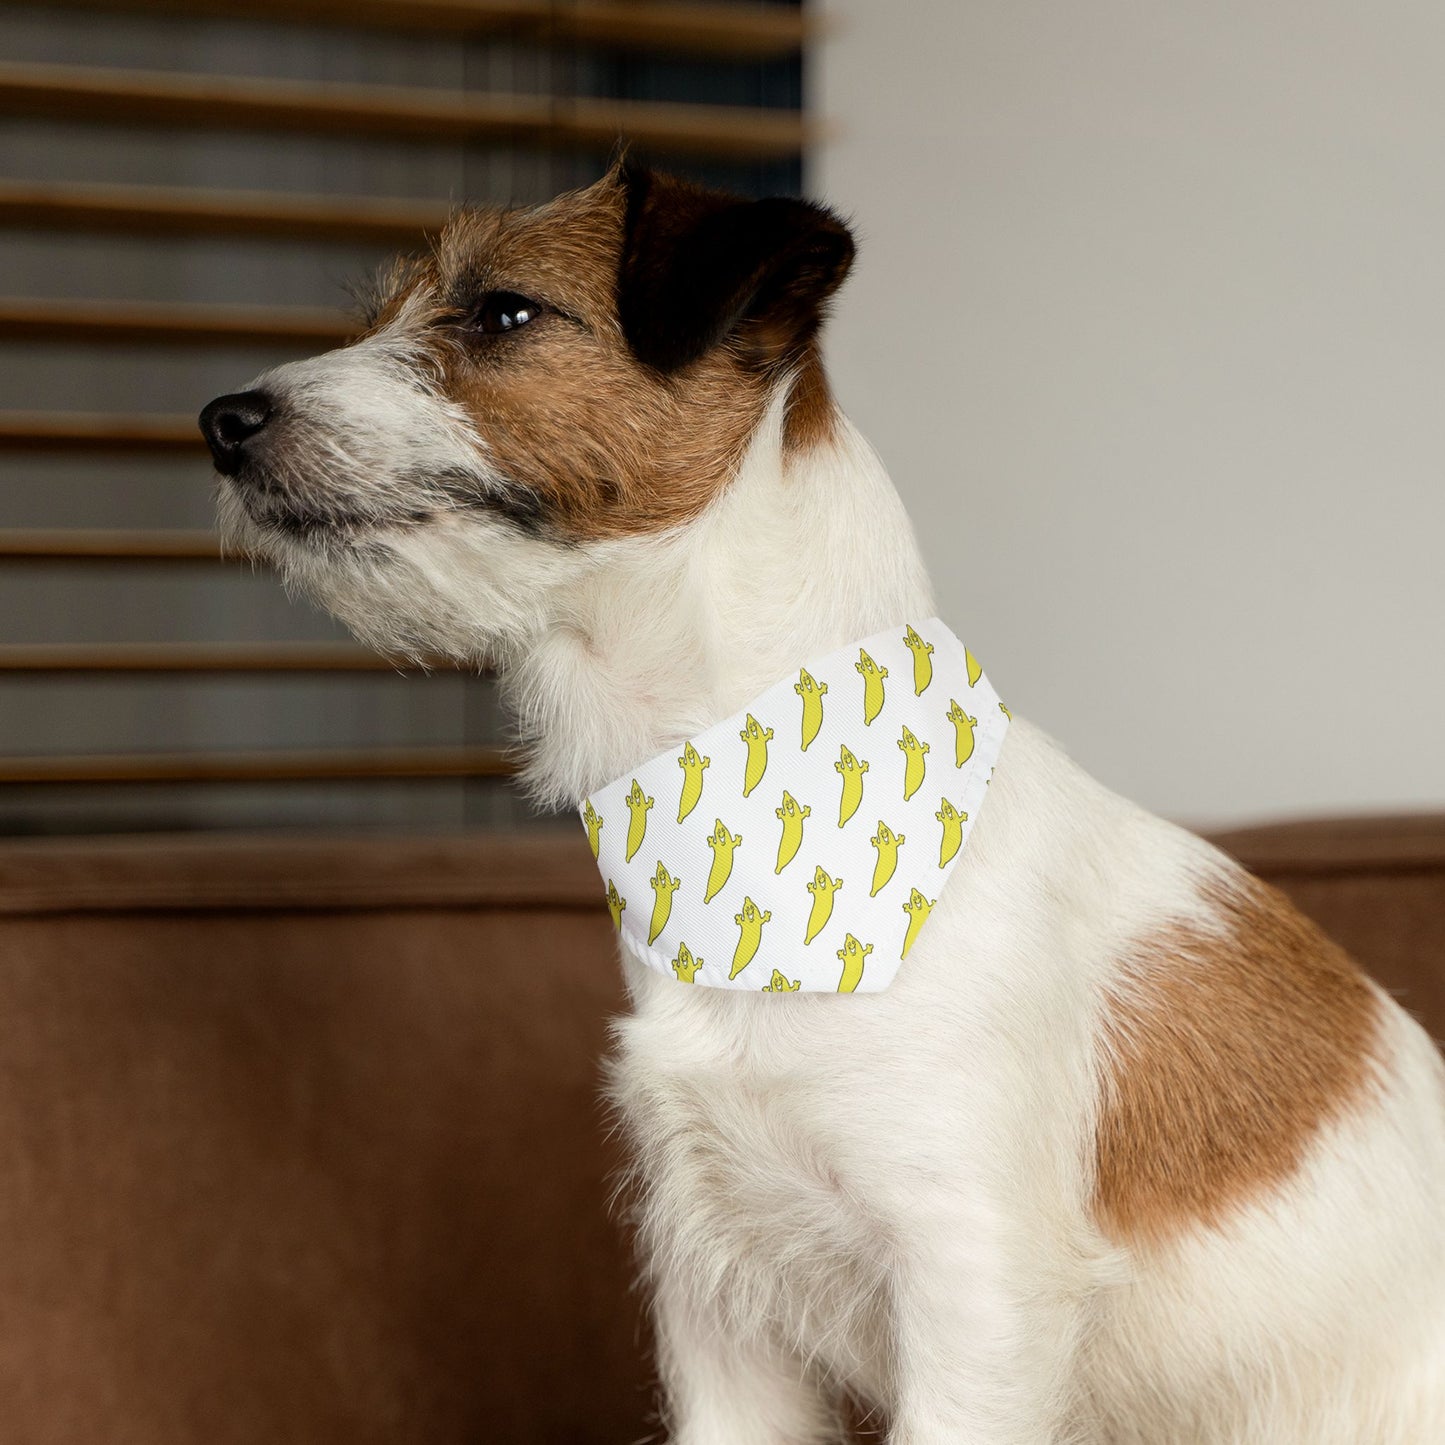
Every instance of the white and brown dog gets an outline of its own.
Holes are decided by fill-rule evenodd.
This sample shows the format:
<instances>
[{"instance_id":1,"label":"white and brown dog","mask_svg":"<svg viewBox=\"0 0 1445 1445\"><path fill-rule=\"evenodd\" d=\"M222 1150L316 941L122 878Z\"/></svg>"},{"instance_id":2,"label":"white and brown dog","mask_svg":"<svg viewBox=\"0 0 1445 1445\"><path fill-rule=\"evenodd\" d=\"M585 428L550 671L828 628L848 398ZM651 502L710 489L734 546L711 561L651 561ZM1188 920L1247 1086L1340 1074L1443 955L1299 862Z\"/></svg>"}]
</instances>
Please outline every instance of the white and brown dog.
<instances>
[{"instance_id":1,"label":"white and brown dog","mask_svg":"<svg viewBox=\"0 0 1445 1445\"><path fill-rule=\"evenodd\" d=\"M685 988L624 956L635 1012L619 1026L614 1092L635 1148L668 1418L677 1445L795 1445L836 1439L843 1395L875 1407L895 1445L1417 1445L1445 1440L1445 1068L1424 1032L1295 911L1207 844L1111 795L1021 721L1010 729L977 827L905 967L888 991L850 999ZM815 344L821 316L854 254L848 230L827 210L793 200L742 201L623 164L595 186L532 210L458 214L430 256L397 270L362 340L316 359L276 369L202 414L219 472L224 529L383 650L495 665L529 750L528 781L543 800L569 803L716 722L808 659L933 610L913 531L879 460L832 403Z\"/></svg>"}]
</instances>

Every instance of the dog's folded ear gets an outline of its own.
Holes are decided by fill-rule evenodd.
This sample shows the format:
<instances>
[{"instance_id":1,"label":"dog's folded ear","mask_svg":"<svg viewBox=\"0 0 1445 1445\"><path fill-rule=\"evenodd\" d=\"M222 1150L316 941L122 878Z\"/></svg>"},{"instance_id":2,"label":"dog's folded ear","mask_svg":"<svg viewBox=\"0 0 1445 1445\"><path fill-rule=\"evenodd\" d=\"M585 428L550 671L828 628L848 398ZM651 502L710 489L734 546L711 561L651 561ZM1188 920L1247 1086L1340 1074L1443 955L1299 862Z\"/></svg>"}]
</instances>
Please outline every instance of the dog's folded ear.
<instances>
[{"instance_id":1,"label":"dog's folded ear","mask_svg":"<svg viewBox=\"0 0 1445 1445\"><path fill-rule=\"evenodd\" d=\"M789 197L747 201L624 162L615 172L626 198L625 226L618 284L619 317L628 343L639 360L665 374L689 365L732 336L751 359L765 365L795 360L822 322L827 300L845 278L855 252L848 227L828 209Z\"/></svg>"}]
</instances>

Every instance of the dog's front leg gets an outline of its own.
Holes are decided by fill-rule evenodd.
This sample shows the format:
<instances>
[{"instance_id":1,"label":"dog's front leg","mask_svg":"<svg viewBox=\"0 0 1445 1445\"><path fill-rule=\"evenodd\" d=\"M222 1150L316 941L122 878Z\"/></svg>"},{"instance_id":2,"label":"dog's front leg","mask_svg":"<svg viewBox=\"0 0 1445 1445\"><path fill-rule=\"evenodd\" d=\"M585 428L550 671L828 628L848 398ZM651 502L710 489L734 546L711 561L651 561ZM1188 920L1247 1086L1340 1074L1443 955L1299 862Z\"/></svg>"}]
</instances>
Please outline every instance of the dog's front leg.
<instances>
[{"instance_id":1,"label":"dog's front leg","mask_svg":"<svg viewBox=\"0 0 1445 1445\"><path fill-rule=\"evenodd\" d=\"M1038 1258L1039 1244L999 1228L996 1217L985 1222L948 1213L932 1228L915 1232L906 1257L899 1260L894 1279L895 1382L889 1445L1085 1445L1094 1438L1079 1418L1068 1418L1080 1309L1047 1261Z\"/></svg>"},{"instance_id":2,"label":"dog's front leg","mask_svg":"<svg viewBox=\"0 0 1445 1445\"><path fill-rule=\"evenodd\" d=\"M842 1435L837 1415L801 1360L759 1334L750 1334L732 1322L722 1320L716 1308L687 1299L678 1284L661 1281L653 1304L659 1363L670 1445L835 1445Z\"/></svg>"}]
</instances>

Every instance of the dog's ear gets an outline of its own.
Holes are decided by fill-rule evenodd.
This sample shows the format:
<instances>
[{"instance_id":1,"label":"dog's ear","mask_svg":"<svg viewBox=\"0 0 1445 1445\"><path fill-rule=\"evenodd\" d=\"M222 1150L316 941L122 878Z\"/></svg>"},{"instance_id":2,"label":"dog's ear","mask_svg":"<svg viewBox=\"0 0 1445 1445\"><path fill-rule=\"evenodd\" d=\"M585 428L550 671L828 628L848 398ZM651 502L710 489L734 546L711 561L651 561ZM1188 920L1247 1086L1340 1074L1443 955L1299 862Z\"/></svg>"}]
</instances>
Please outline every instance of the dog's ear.
<instances>
[{"instance_id":1,"label":"dog's ear","mask_svg":"<svg viewBox=\"0 0 1445 1445\"><path fill-rule=\"evenodd\" d=\"M855 252L851 233L839 218L821 206L785 197L751 201L704 189L624 161L613 172L625 195L625 221L618 287L619 317L628 343L639 360L665 374L686 366L735 334L753 360L766 364L787 362L799 354L821 324L827 300L845 278Z\"/></svg>"}]
</instances>

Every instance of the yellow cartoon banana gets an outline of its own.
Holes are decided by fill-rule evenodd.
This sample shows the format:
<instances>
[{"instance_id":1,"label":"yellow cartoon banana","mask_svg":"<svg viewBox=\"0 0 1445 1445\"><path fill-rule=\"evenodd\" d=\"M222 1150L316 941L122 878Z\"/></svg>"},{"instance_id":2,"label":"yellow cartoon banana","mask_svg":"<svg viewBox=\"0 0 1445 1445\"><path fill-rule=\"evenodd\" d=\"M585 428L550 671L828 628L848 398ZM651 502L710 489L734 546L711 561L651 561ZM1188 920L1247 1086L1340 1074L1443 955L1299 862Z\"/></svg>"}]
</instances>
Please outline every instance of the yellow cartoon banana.
<instances>
[{"instance_id":1,"label":"yellow cartoon banana","mask_svg":"<svg viewBox=\"0 0 1445 1445\"><path fill-rule=\"evenodd\" d=\"M782 804L774 813L782 821L782 831L779 844L775 874L780 874L796 855L801 844L803 833L803 821L812 814L810 807L799 805L789 792L785 791L782 798Z\"/></svg>"},{"instance_id":2,"label":"yellow cartoon banana","mask_svg":"<svg viewBox=\"0 0 1445 1445\"><path fill-rule=\"evenodd\" d=\"M733 979L749 965L755 956L760 945L762 927L772 916L770 911L760 913L750 897L745 897L742 911L735 915L735 921L740 927L740 936L732 962L729 978Z\"/></svg>"},{"instance_id":3,"label":"yellow cartoon banana","mask_svg":"<svg viewBox=\"0 0 1445 1445\"><path fill-rule=\"evenodd\" d=\"M650 881L655 894L655 899L647 942L652 945L665 927L671 912L674 892L681 886L681 880L672 877L660 859L655 874Z\"/></svg>"},{"instance_id":4,"label":"yellow cartoon banana","mask_svg":"<svg viewBox=\"0 0 1445 1445\"><path fill-rule=\"evenodd\" d=\"M906 725L902 729L902 736L897 745L905 754L904 800L911 798L921 785L924 779L926 765L925 756L930 750L930 745L926 742L921 743Z\"/></svg>"},{"instance_id":5,"label":"yellow cartoon banana","mask_svg":"<svg viewBox=\"0 0 1445 1445\"><path fill-rule=\"evenodd\" d=\"M958 852L962 839L962 824L968 820L968 813L955 808L947 798L941 798L941 808L934 816L943 824L940 850L939 867L944 867Z\"/></svg>"},{"instance_id":6,"label":"yellow cartoon banana","mask_svg":"<svg viewBox=\"0 0 1445 1445\"><path fill-rule=\"evenodd\" d=\"M931 655L934 650L933 644L926 642L910 624L906 629L905 644L912 652L915 692L915 696L921 695L931 683L933 674Z\"/></svg>"},{"instance_id":7,"label":"yellow cartoon banana","mask_svg":"<svg viewBox=\"0 0 1445 1445\"><path fill-rule=\"evenodd\" d=\"M620 895L613 881L609 878L607 892L607 905L615 929L620 930L622 912L627 908L627 900Z\"/></svg>"},{"instance_id":8,"label":"yellow cartoon banana","mask_svg":"<svg viewBox=\"0 0 1445 1445\"><path fill-rule=\"evenodd\" d=\"M682 822L690 813L699 801L703 788L703 771L710 766L710 757L700 756L691 742L687 742L678 762L684 773L684 780L681 792L677 822Z\"/></svg>"},{"instance_id":9,"label":"yellow cartoon banana","mask_svg":"<svg viewBox=\"0 0 1445 1445\"><path fill-rule=\"evenodd\" d=\"M685 983L694 983L697 971L704 965L704 959L700 956L694 959L685 943L680 943L678 956L671 965L676 974L679 981Z\"/></svg>"},{"instance_id":10,"label":"yellow cartoon banana","mask_svg":"<svg viewBox=\"0 0 1445 1445\"><path fill-rule=\"evenodd\" d=\"M839 820L840 829L856 813L863 796L863 776L869 769L868 761L859 761L847 746L843 745L840 750L840 761L834 764L835 771L839 773L842 779Z\"/></svg>"},{"instance_id":11,"label":"yellow cartoon banana","mask_svg":"<svg viewBox=\"0 0 1445 1445\"><path fill-rule=\"evenodd\" d=\"M878 854L874 872L870 896L876 896L892 877L896 869L898 850L906 841L905 835L893 833L880 818L877 835L870 839Z\"/></svg>"},{"instance_id":12,"label":"yellow cartoon banana","mask_svg":"<svg viewBox=\"0 0 1445 1445\"><path fill-rule=\"evenodd\" d=\"M703 902L710 902L727 882L733 867L733 853L742 840L742 835L731 835L721 819L716 819L714 832L707 837L707 845L713 850L713 858Z\"/></svg>"},{"instance_id":13,"label":"yellow cartoon banana","mask_svg":"<svg viewBox=\"0 0 1445 1445\"><path fill-rule=\"evenodd\" d=\"M982 675L982 669L969 650L965 649L966 664L968 685L974 687Z\"/></svg>"},{"instance_id":14,"label":"yellow cartoon banana","mask_svg":"<svg viewBox=\"0 0 1445 1445\"><path fill-rule=\"evenodd\" d=\"M767 745L774 735L772 727L765 728L749 713L744 727L738 736L748 745L743 797L747 797L761 779L766 769L768 760Z\"/></svg>"},{"instance_id":15,"label":"yellow cartoon banana","mask_svg":"<svg viewBox=\"0 0 1445 1445\"><path fill-rule=\"evenodd\" d=\"M1001 712L1011 721L1012 717L1011 711L1008 708L1002 701L999 701L998 705Z\"/></svg>"},{"instance_id":16,"label":"yellow cartoon banana","mask_svg":"<svg viewBox=\"0 0 1445 1445\"><path fill-rule=\"evenodd\" d=\"M860 659L855 668L864 678L864 722L869 725L877 716L884 705L885 697L883 682L889 675L887 667L879 667L865 650L860 649Z\"/></svg>"},{"instance_id":17,"label":"yellow cartoon banana","mask_svg":"<svg viewBox=\"0 0 1445 1445\"><path fill-rule=\"evenodd\" d=\"M910 915L900 957L905 958L913 945L936 900L929 900L916 888L911 890L909 901L900 906Z\"/></svg>"},{"instance_id":18,"label":"yellow cartoon banana","mask_svg":"<svg viewBox=\"0 0 1445 1445\"><path fill-rule=\"evenodd\" d=\"M774 969L770 982L761 991L770 992L799 991L800 987L800 980L789 981L779 970Z\"/></svg>"},{"instance_id":19,"label":"yellow cartoon banana","mask_svg":"<svg viewBox=\"0 0 1445 1445\"><path fill-rule=\"evenodd\" d=\"M956 729L956 747L955 752L956 766L962 767L973 754L975 741L973 730L977 724L977 718L968 715L956 700L952 700L947 716Z\"/></svg>"},{"instance_id":20,"label":"yellow cartoon banana","mask_svg":"<svg viewBox=\"0 0 1445 1445\"><path fill-rule=\"evenodd\" d=\"M586 803L583 815L583 820L587 831L588 841L594 860L598 859L600 844L600 832L605 820L597 813L590 799Z\"/></svg>"},{"instance_id":21,"label":"yellow cartoon banana","mask_svg":"<svg viewBox=\"0 0 1445 1445\"><path fill-rule=\"evenodd\" d=\"M626 860L630 861L641 846L645 836L647 825L647 814L654 804L654 798L644 795L639 783L634 779L625 803L631 813L627 838Z\"/></svg>"},{"instance_id":22,"label":"yellow cartoon banana","mask_svg":"<svg viewBox=\"0 0 1445 1445\"><path fill-rule=\"evenodd\" d=\"M831 879L824 867L818 866L815 870L814 881L806 885L813 898L804 941L809 945L827 923L833 910L834 893L842 887L843 879Z\"/></svg>"},{"instance_id":23,"label":"yellow cartoon banana","mask_svg":"<svg viewBox=\"0 0 1445 1445\"><path fill-rule=\"evenodd\" d=\"M828 692L827 683L817 684L807 670L802 669L798 683L794 684L794 691L802 698L802 720L801 747L804 752L817 735L822 723L823 715L822 697Z\"/></svg>"},{"instance_id":24,"label":"yellow cartoon banana","mask_svg":"<svg viewBox=\"0 0 1445 1445\"><path fill-rule=\"evenodd\" d=\"M862 945L850 932L846 937L844 947L837 951L836 957L844 964L837 991L841 993L850 993L854 991L862 978L866 958L873 951L872 944Z\"/></svg>"}]
</instances>

